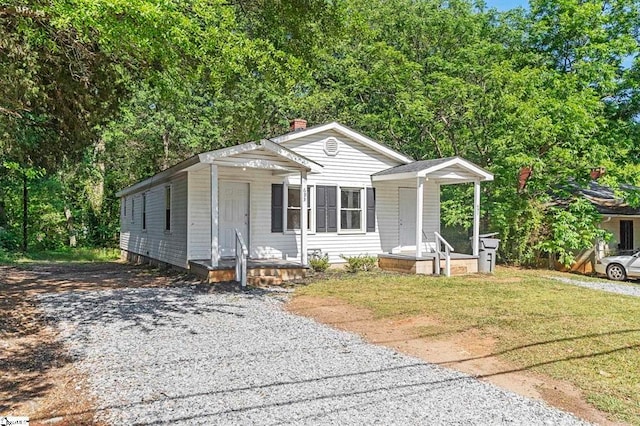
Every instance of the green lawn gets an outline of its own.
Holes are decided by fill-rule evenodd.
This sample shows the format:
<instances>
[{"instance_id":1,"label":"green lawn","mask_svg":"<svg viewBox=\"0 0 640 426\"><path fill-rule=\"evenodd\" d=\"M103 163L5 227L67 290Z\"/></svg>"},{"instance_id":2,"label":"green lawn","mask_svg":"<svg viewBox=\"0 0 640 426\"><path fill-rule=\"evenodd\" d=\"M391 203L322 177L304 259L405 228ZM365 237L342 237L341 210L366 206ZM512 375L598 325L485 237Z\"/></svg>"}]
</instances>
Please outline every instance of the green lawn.
<instances>
[{"instance_id":1,"label":"green lawn","mask_svg":"<svg viewBox=\"0 0 640 426\"><path fill-rule=\"evenodd\" d=\"M569 381L583 390L588 400L601 410L612 414L615 419L640 425L640 298L612 294L569 285L547 278L549 271L526 270L506 268L499 269L495 276L479 275L447 278L374 273L362 273L355 275L344 275L316 282L297 290L295 294L337 297L357 306L369 308L377 318L427 315L439 320L442 325L423 330L425 336L441 335L474 328L495 338L497 342L496 352L519 367L547 374L555 378ZM580 276L565 274L569 278L580 279Z\"/></svg>"},{"instance_id":2,"label":"green lawn","mask_svg":"<svg viewBox=\"0 0 640 426\"><path fill-rule=\"evenodd\" d=\"M12 253L0 250L0 264L16 264L39 263L76 262L101 262L117 260L120 255L119 249L105 248L76 248L70 249L21 253Z\"/></svg>"}]
</instances>

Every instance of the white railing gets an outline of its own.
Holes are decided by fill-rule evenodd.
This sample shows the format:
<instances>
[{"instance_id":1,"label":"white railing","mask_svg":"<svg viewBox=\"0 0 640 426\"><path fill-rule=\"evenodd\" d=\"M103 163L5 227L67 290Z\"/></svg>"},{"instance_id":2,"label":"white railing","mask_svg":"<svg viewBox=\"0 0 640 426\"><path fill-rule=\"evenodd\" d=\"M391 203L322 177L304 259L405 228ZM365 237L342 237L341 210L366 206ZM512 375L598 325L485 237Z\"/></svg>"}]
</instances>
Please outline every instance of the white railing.
<instances>
[{"instance_id":1,"label":"white railing","mask_svg":"<svg viewBox=\"0 0 640 426\"><path fill-rule=\"evenodd\" d=\"M243 288L246 287L247 279L247 266L248 250L242 238L242 236L238 229L235 229L235 279L240 283Z\"/></svg>"},{"instance_id":2,"label":"white railing","mask_svg":"<svg viewBox=\"0 0 640 426\"><path fill-rule=\"evenodd\" d=\"M445 276L449 277L451 274L451 252L454 251L453 247L437 232L435 232L436 247L435 248L436 252L435 265L435 271L438 276L441 272L440 261L444 254L445 264ZM442 251L442 246L444 246L444 251Z\"/></svg>"}]
</instances>

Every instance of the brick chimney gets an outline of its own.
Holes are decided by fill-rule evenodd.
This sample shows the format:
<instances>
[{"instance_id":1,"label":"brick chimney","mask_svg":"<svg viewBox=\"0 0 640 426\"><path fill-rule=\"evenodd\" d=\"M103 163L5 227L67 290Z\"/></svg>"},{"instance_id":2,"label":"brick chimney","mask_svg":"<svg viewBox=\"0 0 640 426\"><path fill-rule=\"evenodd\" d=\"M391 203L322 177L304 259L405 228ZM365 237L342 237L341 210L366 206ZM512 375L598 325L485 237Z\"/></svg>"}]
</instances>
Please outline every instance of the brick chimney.
<instances>
[{"instance_id":1,"label":"brick chimney","mask_svg":"<svg viewBox=\"0 0 640 426\"><path fill-rule=\"evenodd\" d=\"M526 186L527 182L530 178L532 176L533 172L532 168L528 166L526 166L521 168L519 172L518 183L518 190L519 192L523 191Z\"/></svg>"},{"instance_id":2,"label":"brick chimney","mask_svg":"<svg viewBox=\"0 0 640 426\"><path fill-rule=\"evenodd\" d=\"M306 129L307 124L306 120L299 118L297 118L290 121L290 131L293 132L302 130Z\"/></svg>"},{"instance_id":3,"label":"brick chimney","mask_svg":"<svg viewBox=\"0 0 640 426\"><path fill-rule=\"evenodd\" d=\"M591 179L595 181L605 174L606 170L604 167L599 167L595 168L592 168L590 174Z\"/></svg>"}]
</instances>

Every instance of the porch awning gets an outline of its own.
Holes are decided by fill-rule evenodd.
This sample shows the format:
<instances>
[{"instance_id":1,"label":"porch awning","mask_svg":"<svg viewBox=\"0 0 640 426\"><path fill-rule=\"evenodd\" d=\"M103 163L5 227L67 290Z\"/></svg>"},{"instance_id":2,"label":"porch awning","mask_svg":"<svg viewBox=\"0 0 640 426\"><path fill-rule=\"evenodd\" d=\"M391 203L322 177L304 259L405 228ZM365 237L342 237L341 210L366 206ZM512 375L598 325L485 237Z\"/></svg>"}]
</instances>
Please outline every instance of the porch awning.
<instances>
[{"instance_id":1,"label":"porch awning","mask_svg":"<svg viewBox=\"0 0 640 426\"><path fill-rule=\"evenodd\" d=\"M434 178L439 180L443 183L461 183L479 181L493 181L493 174L487 171L471 162L457 156L452 157L428 160L416 161L411 163L390 168L376 173L372 175L372 181L384 181L421 178Z\"/></svg>"},{"instance_id":2,"label":"porch awning","mask_svg":"<svg viewBox=\"0 0 640 426\"><path fill-rule=\"evenodd\" d=\"M263 139L259 141L246 143L199 154L181 162L151 177L138 182L116 193L119 198L167 180L178 173L199 168L207 164L215 164L220 166L263 169L267 169L280 172L287 172L304 171L312 173L321 173L323 166L301 155L270 140Z\"/></svg>"}]
</instances>

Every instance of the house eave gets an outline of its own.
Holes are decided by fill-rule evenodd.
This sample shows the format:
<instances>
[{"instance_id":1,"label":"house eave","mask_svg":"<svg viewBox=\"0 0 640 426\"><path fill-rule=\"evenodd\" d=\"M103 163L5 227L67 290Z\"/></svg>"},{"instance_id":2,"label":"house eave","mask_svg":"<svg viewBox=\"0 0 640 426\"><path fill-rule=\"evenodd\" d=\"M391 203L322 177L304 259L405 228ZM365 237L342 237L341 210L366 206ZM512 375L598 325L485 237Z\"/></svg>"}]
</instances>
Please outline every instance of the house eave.
<instances>
[{"instance_id":1,"label":"house eave","mask_svg":"<svg viewBox=\"0 0 640 426\"><path fill-rule=\"evenodd\" d=\"M276 137L269 139L274 143L279 144L330 130L333 130L357 141L379 153L405 164L413 162L413 159L405 155L367 137L337 122L333 122L322 125L316 126L303 130L292 132Z\"/></svg>"}]
</instances>

